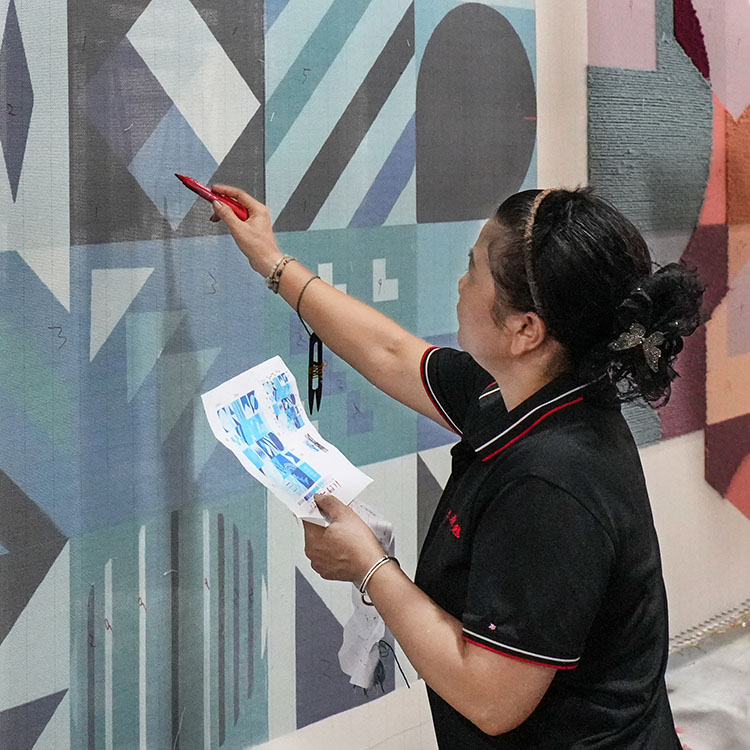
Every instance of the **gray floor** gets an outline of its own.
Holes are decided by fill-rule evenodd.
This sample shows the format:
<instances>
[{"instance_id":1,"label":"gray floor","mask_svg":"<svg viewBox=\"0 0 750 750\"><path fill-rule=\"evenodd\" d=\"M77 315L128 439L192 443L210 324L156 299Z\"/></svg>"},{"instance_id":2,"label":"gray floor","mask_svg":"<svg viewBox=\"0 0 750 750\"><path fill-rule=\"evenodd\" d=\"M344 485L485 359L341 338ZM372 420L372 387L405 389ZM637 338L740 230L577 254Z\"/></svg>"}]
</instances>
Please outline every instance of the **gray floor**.
<instances>
[{"instance_id":1,"label":"gray floor","mask_svg":"<svg viewBox=\"0 0 750 750\"><path fill-rule=\"evenodd\" d=\"M685 750L750 750L750 626L746 623L709 636L693 646L689 646L671 655L667 672L667 684L676 726Z\"/></svg>"}]
</instances>

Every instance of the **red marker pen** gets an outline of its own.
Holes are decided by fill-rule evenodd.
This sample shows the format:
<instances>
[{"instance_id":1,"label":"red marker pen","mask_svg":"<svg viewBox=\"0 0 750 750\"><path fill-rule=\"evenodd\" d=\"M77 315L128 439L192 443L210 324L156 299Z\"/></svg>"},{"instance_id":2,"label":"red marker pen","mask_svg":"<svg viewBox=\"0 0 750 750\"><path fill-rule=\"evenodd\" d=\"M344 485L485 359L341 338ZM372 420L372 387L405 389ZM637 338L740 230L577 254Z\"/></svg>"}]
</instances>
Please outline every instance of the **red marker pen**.
<instances>
[{"instance_id":1,"label":"red marker pen","mask_svg":"<svg viewBox=\"0 0 750 750\"><path fill-rule=\"evenodd\" d=\"M240 202L233 198L213 192L206 186L189 177L175 173L175 176L188 188L209 202L219 201L229 206L238 217L244 222L248 217L248 210Z\"/></svg>"}]
</instances>

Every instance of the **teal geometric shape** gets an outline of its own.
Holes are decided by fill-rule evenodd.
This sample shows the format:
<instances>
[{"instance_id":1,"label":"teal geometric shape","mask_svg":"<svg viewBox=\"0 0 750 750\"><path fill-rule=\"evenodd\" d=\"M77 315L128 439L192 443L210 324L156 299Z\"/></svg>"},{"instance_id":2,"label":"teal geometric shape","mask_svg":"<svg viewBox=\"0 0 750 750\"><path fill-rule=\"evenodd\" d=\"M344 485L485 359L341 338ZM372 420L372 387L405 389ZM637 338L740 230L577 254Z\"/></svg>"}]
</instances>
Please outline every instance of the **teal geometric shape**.
<instances>
[{"instance_id":1,"label":"teal geometric shape","mask_svg":"<svg viewBox=\"0 0 750 750\"><path fill-rule=\"evenodd\" d=\"M189 403L195 398L201 383L220 352L222 348L213 348L205 350L164 355L160 358L158 367L160 402L160 438L163 442L177 423Z\"/></svg>"},{"instance_id":2,"label":"teal geometric shape","mask_svg":"<svg viewBox=\"0 0 750 750\"><path fill-rule=\"evenodd\" d=\"M104 748L105 711L99 710L99 696L104 691L105 673L103 650L105 569L108 560L112 559L113 619L112 632L118 634L113 655L112 695L114 707L112 737L114 749L139 747L139 721L132 718L139 713L138 667L139 641L139 613L145 611L147 618L145 637L147 687L147 736L149 748L172 748L168 693L172 673L170 592L173 576L170 554L170 515L158 515L143 521L104 527L70 540L70 566L77 574L70 578L71 624L71 690L70 697L71 715L70 748L87 748L88 703L87 654L90 646L94 646L94 688L97 709L94 713L96 747ZM139 603L139 530L145 524L145 610ZM95 631L90 641L86 602L93 584L94 590Z\"/></svg>"},{"instance_id":3,"label":"teal geometric shape","mask_svg":"<svg viewBox=\"0 0 750 750\"><path fill-rule=\"evenodd\" d=\"M54 367L36 346L38 340L24 335L5 319L0 318L0 404L5 405L8 397L23 411L27 418L48 435L55 445L72 449L72 442L74 418L78 408L75 397L68 386L58 375Z\"/></svg>"},{"instance_id":4,"label":"teal geometric shape","mask_svg":"<svg viewBox=\"0 0 750 750\"><path fill-rule=\"evenodd\" d=\"M185 310L170 310L166 311L127 313L126 318L127 385L127 401L131 401L158 360L165 347L178 328L181 321L185 314Z\"/></svg>"},{"instance_id":5,"label":"teal geometric shape","mask_svg":"<svg viewBox=\"0 0 750 750\"><path fill-rule=\"evenodd\" d=\"M0 546L0 555L9 554L9 552L1 543Z\"/></svg>"},{"instance_id":6,"label":"teal geometric shape","mask_svg":"<svg viewBox=\"0 0 750 750\"><path fill-rule=\"evenodd\" d=\"M410 331L416 331L417 315L417 284L416 263L417 225L282 233L278 239L285 252L305 259L306 264L315 271L319 264L333 264L333 279L336 284L347 284L347 293L374 307ZM321 410L313 415L323 436L335 445L356 465L370 464L413 453L417 444L417 423L415 414L381 392L324 347L324 359L327 365L323 381L323 397ZM307 409L308 341L294 311L269 314L264 330L265 339L283 359L296 379L303 400ZM385 259L388 279L398 279L399 298L381 302L373 298L373 260ZM373 412L372 431L348 434L349 420L353 415ZM356 399L349 399L349 393L357 395Z\"/></svg>"},{"instance_id":7,"label":"teal geometric shape","mask_svg":"<svg viewBox=\"0 0 750 750\"><path fill-rule=\"evenodd\" d=\"M370 0L335 0L268 101L265 111L275 113L273 119L266 120L266 160L270 159L307 103L312 97L318 85L339 54L367 8Z\"/></svg>"},{"instance_id":8,"label":"teal geometric shape","mask_svg":"<svg viewBox=\"0 0 750 750\"><path fill-rule=\"evenodd\" d=\"M458 301L458 281L468 268L468 254L475 242L485 221L468 221L434 224L421 224L417 226L417 336L428 337L457 332L456 305Z\"/></svg>"},{"instance_id":9,"label":"teal geometric shape","mask_svg":"<svg viewBox=\"0 0 750 750\"><path fill-rule=\"evenodd\" d=\"M218 445L218 443L210 428L202 403L201 399L195 399L194 404L194 412L192 424L193 428L192 444L193 452L192 468L193 470L193 478L197 480L201 472Z\"/></svg>"}]
</instances>

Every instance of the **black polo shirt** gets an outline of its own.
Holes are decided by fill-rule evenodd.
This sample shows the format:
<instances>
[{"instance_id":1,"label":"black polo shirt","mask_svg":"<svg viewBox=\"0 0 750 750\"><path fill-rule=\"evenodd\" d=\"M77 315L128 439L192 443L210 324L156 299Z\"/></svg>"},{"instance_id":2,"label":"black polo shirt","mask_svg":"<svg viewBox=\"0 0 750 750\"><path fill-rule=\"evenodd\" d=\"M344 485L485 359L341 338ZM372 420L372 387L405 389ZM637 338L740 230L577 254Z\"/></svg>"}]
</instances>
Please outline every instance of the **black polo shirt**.
<instances>
[{"instance_id":1,"label":"black polo shirt","mask_svg":"<svg viewBox=\"0 0 750 750\"><path fill-rule=\"evenodd\" d=\"M679 750L664 682L668 642L667 611L658 545L638 451L618 407L603 407L568 376L558 378L508 413L494 379L466 353L433 347L422 360L422 379L434 405L462 438L452 449L452 471L421 551L415 582L440 606L463 623L463 638L481 648L558 670L548 690L533 714L518 729L494 738L483 733L430 690L429 695L440 750L469 750L484 748Z\"/></svg>"}]
</instances>

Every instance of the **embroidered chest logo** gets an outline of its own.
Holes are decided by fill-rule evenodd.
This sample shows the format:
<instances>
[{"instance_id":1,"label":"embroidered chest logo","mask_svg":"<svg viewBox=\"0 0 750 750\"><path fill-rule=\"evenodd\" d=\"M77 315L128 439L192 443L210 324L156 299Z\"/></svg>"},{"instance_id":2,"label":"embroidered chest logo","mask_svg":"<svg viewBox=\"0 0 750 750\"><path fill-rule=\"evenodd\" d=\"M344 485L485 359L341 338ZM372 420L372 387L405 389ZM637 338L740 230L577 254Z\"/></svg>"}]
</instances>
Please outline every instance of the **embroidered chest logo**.
<instances>
[{"instance_id":1,"label":"embroidered chest logo","mask_svg":"<svg viewBox=\"0 0 750 750\"><path fill-rule=\"evenodd\" d=\"M446 515L446 519L450 526L451 532L456 538L460 538L461 534L461 526L457 519L457 515L450 508Z\"/></svg>"}]
</instances>

